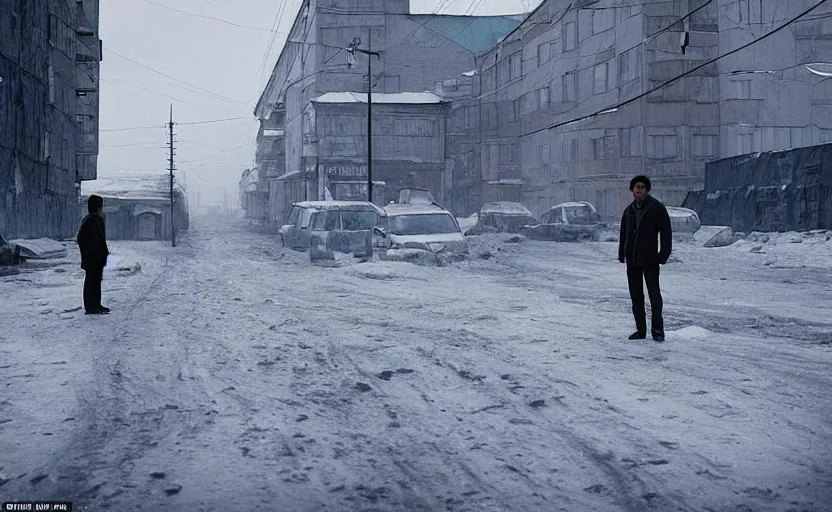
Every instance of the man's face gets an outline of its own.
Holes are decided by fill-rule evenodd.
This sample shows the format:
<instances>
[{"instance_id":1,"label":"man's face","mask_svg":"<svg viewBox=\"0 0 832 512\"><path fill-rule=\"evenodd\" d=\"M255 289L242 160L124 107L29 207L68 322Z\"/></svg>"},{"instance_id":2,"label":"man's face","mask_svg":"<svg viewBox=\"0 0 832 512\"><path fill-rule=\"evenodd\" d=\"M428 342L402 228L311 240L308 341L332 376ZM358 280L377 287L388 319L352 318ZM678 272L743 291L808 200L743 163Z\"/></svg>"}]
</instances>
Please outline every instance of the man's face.
<instances>
[{"instance_id":1,"label":"man's face","mask_svg":"<svg viewBox=\"0 0 832 512\"><path fill-rule=\"evenodd\" d=\"M642 201L646 197L648 192L646 187L644 183L639 182L634 185L632 192L634 197L638 201Z\"/></svg>"}]
</instances>

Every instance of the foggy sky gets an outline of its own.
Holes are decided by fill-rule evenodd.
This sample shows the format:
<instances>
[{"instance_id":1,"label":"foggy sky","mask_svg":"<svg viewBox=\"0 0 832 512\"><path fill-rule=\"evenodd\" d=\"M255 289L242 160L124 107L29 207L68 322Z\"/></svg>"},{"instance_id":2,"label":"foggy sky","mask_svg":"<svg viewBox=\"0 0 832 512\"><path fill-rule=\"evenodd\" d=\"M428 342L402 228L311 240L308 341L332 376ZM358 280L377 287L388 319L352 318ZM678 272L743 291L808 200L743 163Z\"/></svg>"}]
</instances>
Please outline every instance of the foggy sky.
<instances>
[{"instance_id":1,"label":"foggy sky","mask_svg":"<svg viewBox=\"0 0 832 512\"><path fill-rule=\"evenodd\" d=\"M238 181L242 170L253 165L257 124L253 115L253 109L278 57L301 0L288 0L265 66L261 66L282 1L278 0L108 0L101 2L99 31L104 47L101 75L99 178L132 173L166 173L168 152L166 148L169 107L173 104L175 123L234 118L244 119L214 124L176 126L178 179L187 185L191 208L196 206L196 190L202 190L202 204L222 204L226 189L230 206L236 205ZM482 0L475 13L481 15L525 12L539 4L540 0ZM462 14L478 0L411 0L411 13L432 12L441 4L443 14ZM174 11L161 6L224 20L229 23L254 28L243 28ZM180 81L159 75L112 53L119 54ZM115 131L125 128L156 127L151 129Z\"/></svg>"}]
</instances>

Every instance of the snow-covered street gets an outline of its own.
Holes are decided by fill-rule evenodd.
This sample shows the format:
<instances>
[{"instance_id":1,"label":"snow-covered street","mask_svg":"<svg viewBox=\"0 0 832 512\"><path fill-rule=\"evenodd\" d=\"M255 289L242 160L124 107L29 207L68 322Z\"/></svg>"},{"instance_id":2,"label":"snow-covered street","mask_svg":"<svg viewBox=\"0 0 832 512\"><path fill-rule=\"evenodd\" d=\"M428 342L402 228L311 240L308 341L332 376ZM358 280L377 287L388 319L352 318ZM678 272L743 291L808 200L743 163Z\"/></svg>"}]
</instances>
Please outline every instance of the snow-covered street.
<instances>
[{"instance_id":1,"label":"snow-covered street","mask_svg":"<svg viewBox=\"0 0 832 512\"><path fill-rule=\"evenodd\" d=\"M737 244L715 250L677 242L671 263L661 268L668 342L626 341L633 328L624 266L616 261L617 243L508 242L510 234L473 237L471 261L439 268L381 261L330 267L310 265L308 254L279 248L273 235L257 234L228 220L196 218L175 249L158 242L110 242L118 268L104 274L104 304L114 310L108 316L85 316L80 308L83 277L74 246L69 264L0 278L3 307L0 311L0 500L56 499L74 501L79 510L316 510L593 511L689 510L820 511L832 508L832 243Z\"/></svg>"}]
</instances>

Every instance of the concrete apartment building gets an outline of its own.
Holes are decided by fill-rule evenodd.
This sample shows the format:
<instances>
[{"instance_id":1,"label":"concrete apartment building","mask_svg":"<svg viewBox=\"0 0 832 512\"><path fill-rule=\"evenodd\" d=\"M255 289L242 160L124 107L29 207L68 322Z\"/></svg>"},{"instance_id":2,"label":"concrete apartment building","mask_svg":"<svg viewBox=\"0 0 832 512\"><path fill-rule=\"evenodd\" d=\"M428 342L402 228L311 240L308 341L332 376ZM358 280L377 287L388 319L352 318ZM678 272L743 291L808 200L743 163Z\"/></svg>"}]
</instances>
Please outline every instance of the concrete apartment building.
<instances>
[{"instance_id":1,"label":"concrete apartment building","mask_svg":"<svg viewBox=\"0 0 832 512\"><path fill-rule=\"evenodd\" d=\"M764 34L807 8L814 1L778 2L771 0L669 0L665 2L602 0L546 0L512 34L477 58L478 127L470 137L481 140L478 167L482 170L483 200L521 200L537 215L556 203L573 200L592 201L602 215L615 219L631 199L627 186L630 177L643 172L653 179L655 195L673 206L681 204L688 190L702 189L706 161L756 151L781 149L829 141L829 85L807 71L802 63L821 61L830 54L830 25L821 10L753 47L706 67L616 111L553 129L547 127L577 119L630 99Z\"/></svg>"},{"instance_id":2,"label":"concrete apartment building","mask_svg":"<svg viewBox=\"0 0 832 512\"><path fill-rule=\"evenodd\" d=\"M479 17L410 14L408 0L307 0L301 7L269 81L256 107L255 114L262 124L258 140L263 148L257 161L258 194L268 190L269 203L267 223L280 223L281 202L320 198L316 147L303 123L310 123L308 108L313 99L334 92L366 93L367 55L357 52L350 67L345 49L357 38L361 38L360 48L382 52L372 63L374 94L434 91L436 81L474 70L476 55L486 50L519 24L522 17L501 16ZM445 195L445 184L434 193L439 199ZM280 157L275 148L283 148L282 166ZM439 122L431 124L437 130L444 129ZM406 114L402 122L412 124ZM366 179L366 161L362 171Z\"/></svg>"},{"instance_id":3,"label":"concrete apartment building","mask_svg":"<svg viewBox=\"0 0 832 512\"><path fill-rule=\"evenodd\" d=\"M707 151L694 150L690 141L719 135L718 83L715 67L707 68L679 82L679 86L666 88L614 112L553 129L547 127L597 112L637 95L716 54L718 43L716 2L689 16L690 44L683 55L680 46L680 31L667 29L697 6L695 1L627 2L625 7L615 7L622 2L610 0L584 1L547 0L498 45L478 57L481 158L484 200L520 200L538 215L560 201L587 200L594 203L603 217L617 217L631 198L626 187L630 177L641 172L651 176L657 196L671 204L680 204L688 190L701 188Z\"/></svg>"},{"instance_id":4,"label":"concrete apartment building","mask_svg":"<svg viewBox=\"0 0 832 512\"><path fill-rule=\"evenodd\" d=\"M67 237L74 235L77 228L81 180L95 180L97 171L99 63L101 59L101 42L98 37L98 0L0 0L0 139L0 230L6 238Z\"/></svg>"}]
</instances>

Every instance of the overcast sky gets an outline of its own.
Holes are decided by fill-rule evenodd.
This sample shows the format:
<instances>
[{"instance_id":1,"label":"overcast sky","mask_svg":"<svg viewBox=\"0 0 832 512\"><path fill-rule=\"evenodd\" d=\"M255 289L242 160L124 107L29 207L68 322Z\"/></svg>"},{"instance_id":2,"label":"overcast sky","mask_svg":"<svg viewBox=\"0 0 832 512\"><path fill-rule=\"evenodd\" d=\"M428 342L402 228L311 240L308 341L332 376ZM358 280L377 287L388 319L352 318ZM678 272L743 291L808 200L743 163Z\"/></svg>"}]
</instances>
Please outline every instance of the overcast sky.
<instances>
[{"instance_id":1,"label":"overcast sky","mask_svg":"<svg viewBox=\"0 0 832 512\"><path fill-rule=\"evenodd\" d=\"M97 175L102 178L131 173L165 173L167 165L167 121L171 102L174 110L174 121L182 123L239 118L228 122L176 126L178 178L187 185L192 207L196 206L196 190L202 190L202 204L222 204L226 189L230 206L236 205L237 187L241 171L253 164L257 126L253 114L253 108L273 68L302 0L287 0L283 15L277 20L282 0L106 0L101 3L99 32L105 48L101 65L100 150ZM462 14L479 1L475 14L512 14L525 11L539 4L538 0L460 0L413 0L410 11L416 13L432 12L441 4L443 14ZM277 34L267 55L273 25L277 22Z\"/></svg>"}]
</instances>

